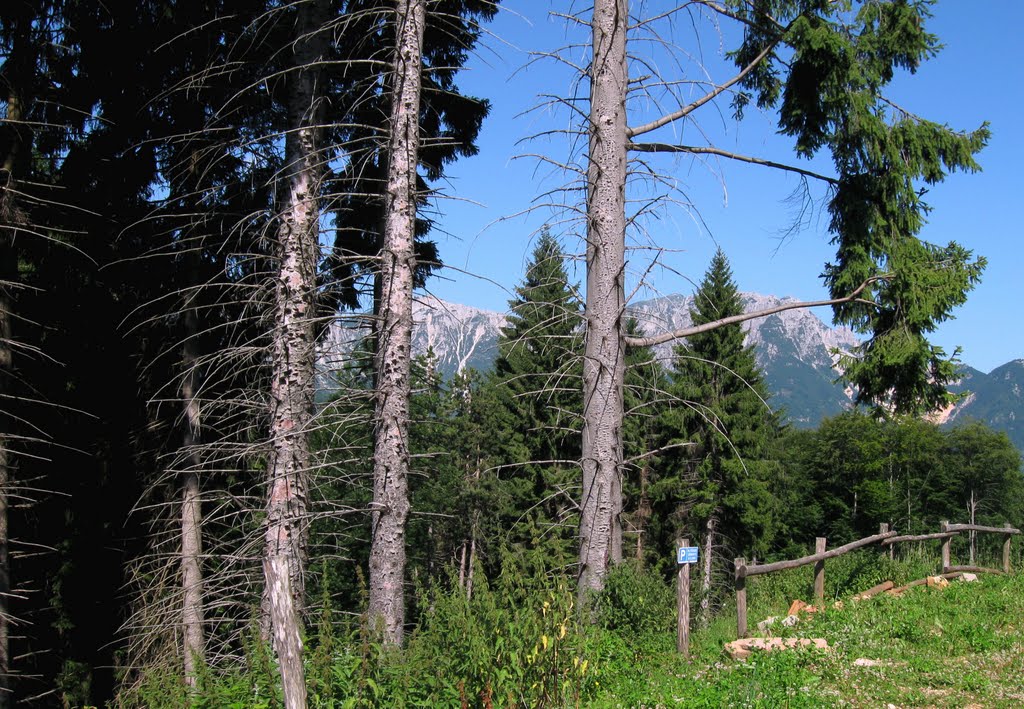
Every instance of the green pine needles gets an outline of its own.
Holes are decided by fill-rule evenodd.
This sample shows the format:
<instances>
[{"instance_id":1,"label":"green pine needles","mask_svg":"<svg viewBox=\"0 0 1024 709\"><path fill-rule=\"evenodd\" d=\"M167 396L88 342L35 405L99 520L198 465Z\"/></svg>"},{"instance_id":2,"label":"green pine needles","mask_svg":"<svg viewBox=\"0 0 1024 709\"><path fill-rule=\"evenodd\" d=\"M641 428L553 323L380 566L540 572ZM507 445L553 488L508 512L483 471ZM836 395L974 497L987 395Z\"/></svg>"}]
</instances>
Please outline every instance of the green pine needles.
<instances>
[{"instance_id":1,"label":"green pine needles","mask_svg":"<svg viewBox=\"0 0 1024 709\"><path fill-rule=\"evenodd\" d=\"M837 250L835 262L826 265L823 275L834 299L844 297L868 283L860 298L834 306L836 321L870 338L853 352L843 353L841 364L845 376L856 388L858 401L898 412L929 411L950 402L945 386L955 378L955 356L929 344L927 336L960 305L979 280L986 262L954 242L942 247L921 241L919 235L929 209L924 199L925 186L941 182L949 172L981 170L975 158L991 137L987 123L966 133L923 119L888 99L884 93L897 68L912 72L941 48L937 38L923 28L931 2L903 0L865 3L779 0L765 3L736 3L735 13L748 23L743 43L732 56L738 67L746 66L764 51L770 52L740 82L744 90L733 103L738 114L755 95L759 107L779 109L779 132L793 138L796 155L809 159L827 148L838 176L824 179L831 183L830 227Z\"/></svg>"}]
</instances>

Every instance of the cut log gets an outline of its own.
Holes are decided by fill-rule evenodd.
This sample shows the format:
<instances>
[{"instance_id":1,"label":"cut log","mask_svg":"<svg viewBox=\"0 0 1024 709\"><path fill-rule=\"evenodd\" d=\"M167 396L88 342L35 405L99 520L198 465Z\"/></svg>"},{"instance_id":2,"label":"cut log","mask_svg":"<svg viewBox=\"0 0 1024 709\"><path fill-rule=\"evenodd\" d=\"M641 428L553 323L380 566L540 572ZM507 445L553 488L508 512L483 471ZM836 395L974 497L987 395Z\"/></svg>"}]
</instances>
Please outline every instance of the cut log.
<instances>
[{"instance_id":1,"label":"cut log","mask_svg":"<svg viewBox=\"0 0 1024 709\"><path fill-rule=\"evenodd\" d=\"M946 573L936 576L938 577L932 576L917 580L900 587L891 589L886 592L890 595L898 596L908 589L912 587L928 584L929 583L929 579L940 578L947 580L952 580L962 576L962 572L957 571L955 572Z\"/></svg>"},{"instance_id":2,"label":"cut log","mask_svg":"<svg viewBox=\"0 0 1024 709\"><path fill-rule=\"evenodd\" d=\"M960 572L987 573L999 575L1003 575L1003 571L991 568L967 565L954 565L950 567L950 572Z\"/></svg>"},{"instance_id":3,"label":"cut log","mask_svg":"<svg viewBox=\"0 0 1024 709\"><path fill-rule=\"evenodd\" d=\"M725 644L724 648L731 658L737 660L746 660L754 651L772 652L782 650L790 650L806 648L815 649L828 652L832 650L825 639L821 638L746 638L730 642Z\"/></svg>"},{"instance_id":4,"label":"cut log","mask_svg":"<svg viewBox=\"0 0 1024 709\"><path fill-rule=\"evenodd\" d=\"M891 589L894 587L894 582L890 581L886 581L859 594L853 595L853 600L865 600Z\"/></svg>"},{"instance_id":5,"label":"cut log","mask_svg":"<svg viewBox=\"0 0 1024 709\"><path fill-rule=\"evenodd\" d=\"M808 607L807 603L801 600L797 599L792 602L787 613L790 616L795 615L804 609Z\"/></svg>"}]
</instances>

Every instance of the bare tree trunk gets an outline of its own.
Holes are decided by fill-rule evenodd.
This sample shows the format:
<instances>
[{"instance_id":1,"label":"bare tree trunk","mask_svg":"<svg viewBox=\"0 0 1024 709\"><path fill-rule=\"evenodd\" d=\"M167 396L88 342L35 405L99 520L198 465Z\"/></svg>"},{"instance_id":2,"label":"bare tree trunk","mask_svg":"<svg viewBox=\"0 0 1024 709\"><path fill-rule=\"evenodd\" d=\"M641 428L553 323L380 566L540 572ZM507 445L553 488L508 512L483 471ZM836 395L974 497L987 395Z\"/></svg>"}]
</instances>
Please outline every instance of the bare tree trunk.
<instances>
[{"instance_id":1,"label":"bare tree trunk","mask_svg":"<svg viewBox=\"0 0 1024 709\"><path fill-rule=\"evenodd\" d=\"M717 520L713 516L707 520L704 542L703 557L703 569L701 584L700 621L701 627L705 628L709 625L711 617L711 593L713 566L713 558L714 542L717 526Z\"/></svg>"},{"instance_id":2,"label":"bare tree trunk","mask_svg":"<svg viewBox=\"0 0 1024 709\"><path fill-rule=\"evenodd\" d=\"M308 474L310 467L309 429L313 413L314 377L314 306L319 228L318 190L321 171L318 150L319 63L326 45L321 22L325 15L320 0L298 5L297 12L294 69L289 76L288 118L289 128L285 142L284 194L278 231L279 271L276 286L271 392L271 419L267 516L264 559L265 603L273 633L273 646L280 666L286 708L306 707L301 616L305 592L304 574L307 550Z\"/></svg>"},{"instance_id":3,"label":"bare tree trunk","mask_svg":"<svg viewBox=\"0 0 1024 709\"><path fill-rule=\"evenodd\" d=\"M188 686L194 688L197 682L197 671L205 662L205 645L203 599L203 578L201 564L202 547L201 542L202 516L200 496L199 475L195 472L189 471L184 474L182 509L182 547L181 556L183 599L182 621L183 627L183 656L185 680Z\"/></svg>"},{"instance_id":4,"label":"bare tree trunk","mask_svg":"<svg viewBox=\"0 0 1024 709\"><path fill-rule=\"evenodd\" d=\"M465 590L467 553L470 540L464 539L460 547L459 560L459 577L458 581L460 589Z\"/></svg>"},{"instance_id":5,"label":"bare tree trunk","mask_svg":"<svg viewBox=\"0 0 1024 709\"><path fill-rule=\"evenodd\" d=\"M652 512L648 491L649 477L649 468L645 463L640 469L640 484L641 492L637 511L635 515L635 525L637 536L635 554L636 560L642 564L644 556L644 539L647 529L647 523L651 516Z\"/></svg>"},{"instance_id":6,"label":"bare tree trunk","mask_svg":"<svg viewBox=\"0 0 1024 709\"><path fill-rule=\"evenodd\" d=\"M397 645L402 643L404 616L405 527L409 510L408 487L409 452L408 441L415 225L423 32L426 19L426 0L395 0L396 46L394 55L384 225L380 255L380 299L378 339L375 366L377 382L376 395L373 486L374 490L369 568L369 622L378 626L386 642Z\"/></svg>"},{"instance_id":7,"label":"bare tree trunk","mask_svg":"<svg viewBox=\"0 0 1024 709\"><path fill-rule=\"evenodd\" d=\"M584 409L582 440L583 479L581 509L579 588L581 600L591 591L602 589L609 565L622 560L621 510L622 502L621 472L624 370L624 346L623 333L625 241L625 195L627 148L625 100L627 87L626 56L627 0L595 0L592 24L593 56L591 74L589 155L587 197L587 246L586 341L583 367Z\"/></svg>"},{"instance_id":8,"label":"bare tree trunk","mask_svg":"<svg viewBox=\"0 0 1024 709\"><path fill-rule=\"evenodd\" d=\"M973 487L970 492L970 497L968 506L969 512L969 523L972 525L976 524L976 519L977 501ZM975 565L976 545L976 532L972 529L969 533L969 565Z\"/></svg>"},{"instance_id":9,"label":"bare tree trunk","mask_svg":"<svg viewBox=\"0 0 1024 709\"><path fill-rule=\"evenodd\" d=\"M477 531L479 526L480 514L480 509L473 509L471 514L470 531L469 539L463 542L462 553L462 560L463 566L460 570L460 587L465 590L467 601L472 599ZM480 452L478 447L474 470L470 477L478 484L481 476L481 467ZM462 571L465 571L465 584L463 584ZM468 561L466 555L467 545L468 547Z\"/></svg>"},{"instance_id":10,"label":"bare tree trunk","mask_svg":"<svg viewBox=\"0 0 1024 709\"><path fill-rule=\"evenodd\" d=\"M475 525L472 533L471 533L467 580L466 589L466 595L467 601L472 600L473 587L474 581L475 556L476 546L476 538Z\"/></svg>"},{"instance_id":11,"label":"bare tree trunk","mask_svg":"<svg viewBox=\"0 0 1024 709\"><path fill-rule=\"evenodd\" d=\"M10 666L9 642L11 611L9 606L10 588L8 506L8 495L12 477L10 470L13 464L9 450L8 428L10 417L4 416L3 427L0 431L0 709L10 706ZM13 304L6 283L0 282L0 399L6 397L8 382L12 374L13 359L10 344L12 335L11 310ZM0 249L12 249L13 245L7 234L3 234ZM4 252L0 257L6 261L8 255ZM9 401L3 401L3 406L9 405ZM4 199L5 195L0 195L0 200Z\"/></svg>"},{"instance_id":12,"label":"bare tree trunk","mask_svg":"<svg viewBox=\"0 0 1024 709\"><path fill-rule=\"evenodd\" d=\"M185 410L186 428L183 447L188 454L189 462L183 474L181 521L181 567L183 598L182 616L183 634L183 664L186 684L193 689L197 682L197 671L205 662L204 612L203 605L203 578L201 562L202 548L202 517L199 472L202 460L197 447L200 436L200 416L197 392L196 356L194 339L198 332L197 315L191 308L185 315L186 326L183 363L185 370L182 392Z\"/></svg>"},{"instance_id":13,"label":"bare tree trunk","mask_svg":"<svg viewBox=\"0 0 1024 709\"><path fill-rule=\"evenodd\" d=\"M10 86L6 109L6 119L11 129L7 149L0 164L0 405L3 415L0 421L0 709L10 706L11 681L10 628L12 617L10 605L10 578L8 501L14 463L10 446L11 427L15 419L6 411L11 404L9 388L14 376L13 367L13 315L15 304L14 292L17 276L17 257L15 251L15 234L24 221L15 197L15 174L20 158L20 151L26 148L21 142L25 132L25 105L18 86ZM27 70L27 34L29 18L22 16L14 53L23 64L13 69L15 58L7 57L8 81L19 78L18 69Z\"/></svg>"}]
</instances>

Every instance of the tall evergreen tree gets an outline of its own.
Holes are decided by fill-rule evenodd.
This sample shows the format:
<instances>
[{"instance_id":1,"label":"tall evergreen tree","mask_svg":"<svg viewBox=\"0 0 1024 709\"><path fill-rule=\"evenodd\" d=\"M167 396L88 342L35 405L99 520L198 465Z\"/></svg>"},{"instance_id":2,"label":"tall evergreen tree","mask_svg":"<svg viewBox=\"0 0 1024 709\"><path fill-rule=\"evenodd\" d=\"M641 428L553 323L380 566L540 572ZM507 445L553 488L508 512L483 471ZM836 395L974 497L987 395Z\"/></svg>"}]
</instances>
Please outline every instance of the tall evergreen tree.
<instances>
[{"instance_id":1,"label":"tall evergreen tree","mask_svg":"<svg viewBox=\"0 0 1024 709\"><path fill-rule=\"evenodd\" d=\"M709 596L716 555L765 555L775 525L775 503L768 484L777 464L769 459L780 428L779 415L767 406L768 393L752 346L745 346L742 326L737 323L692 336L674 348L670 390L674 403L662 420L674 443L692 442L692 447L678 449L672 458L679 473L696 481L687 501L687 520L694 536L703 539L702 617L705 623L709 616ZM743 313L742 301L724 253L717 251L694 297L691 318L695 326Z\"/></svg>"},{"instance_id":2,"label":"tall evergreen tree","mask_svg":"<svg viewBox=\"0 0 1024 709\"><path fill-rule=\"evenodd\" d=\"M633 556L641 564L651 555L656 560L664 557L666 551L656 543L659 520L652 520L653 508L652 486L656 486L662 464L661 445L661 419L667 399L667 373L651 347L636 347L628 349L625 368L623 439L624 443L623 508L622 522L624 535L633 539L633 550L624 550L624 556ZM644 333L634 318L627 320L626 331L628 336L641 337Z\"/></svg>"},{"instance_id":3,"label":"tall evergreen tree","mask_svg":"<svg viewBox=\"0 0 1024 709\"><path fill-rule=\"evenodd\" d=\"M510 302L509 322L501 331L494 371L515 429L507 432L511 438L506 454L508 463L515 464L508 476L508 485L517 489L511 496L517 501L513 523L518 541L533 538L551 552L550 564L566 564L575 532L575 511L568 491L577 477L576 461L579 457L580 376L581 320L580 302L568 280L564 255L557 239L545 228L538 240L522 282L516 289L516 298Z\"/></svg>"},{"instance_id":4,"label":"tall evergreen tree","mask_svg":"<svg viewBox=\"0 0 1024 709\"><path fill-rule=\"evenodd\" d=\"M505 405L507 392L495 376L482 374L471 369L453 376L449 389L448 411L450 430L448 445L460 478L459 494L450 496L449 511L458 517L460 538L455 553L459 582L468 597L472 596L477 564L492 578L500 571L500 548L507 530L505 522L509 520L517 502L501 477L510 470L502 465L508 461L509 441L508 434L517 428L511 412Z\"/></svg>"}]
</instances>

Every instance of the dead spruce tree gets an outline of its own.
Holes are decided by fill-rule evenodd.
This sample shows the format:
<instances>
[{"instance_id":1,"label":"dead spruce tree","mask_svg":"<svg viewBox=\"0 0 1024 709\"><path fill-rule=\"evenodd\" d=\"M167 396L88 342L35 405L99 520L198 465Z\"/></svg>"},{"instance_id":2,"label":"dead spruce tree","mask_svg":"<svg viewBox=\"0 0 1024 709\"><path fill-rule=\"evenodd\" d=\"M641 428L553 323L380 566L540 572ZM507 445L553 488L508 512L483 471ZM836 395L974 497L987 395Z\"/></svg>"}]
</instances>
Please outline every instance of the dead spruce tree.
<instances>
[{"instance_id":1,"label":"dead spruce tree","mask_svg":"<svg viewBox=\"0 0 1024 709\"><path fill-rule=\"evenodd\" d=\"M608 565L622 561L622 476L625 361L624 327L627 146L626 99L628 84L626 47L627 9L626 0L597 1L593 9L589 147L587 168L586 327L583 373L582 484L580 540L580 589L602 589Z\"/></svg>"},{"instance_id":2,"label":"dead spruce tree","mask_svg":"<svg viewBox=\"0 0 1024 709\"><path fill-rule=\"evenodd\" d=\"M391 72L391 102L383 231L380 255L380 305L377 328L373 489L368 611L371 624L378 624L387 642L398 644L402 642L404 615L405 528L409 510L408 487L409 458L408 441L413 291L415 264L415 238L422 48L426 18L426 0L397 0L395 7L396 41Z\"/></svg>"},{"instance_id":3,"label":"dead spruce tree","mask_svg":"<svg viewBox=\"0 0 1024 709\"><path fill-rule=\"evenodd\" d=\"M326 17L324 1L317 0L299 5L295 19L294 66L288 80L288 131L285 137L285 158L278 232L278 274L275 289L275 329L272 346L270 437L264 567L266 597L287 708L307 705L302 653L302 609L305 598L305 571L308 537L308 478L311 466L309 433L313 415L315 348L314 317L320 225L319 193L322 170L319 146L323 87L319 76L328 41L322 29Z\"/></svg>"},{"instance_id":4,"label":"dead spruce tree","mask_svg":"<svg viewBox=\"0 0 1024 709\"><path fill-rule=\"evenodd\" d=\"M974 157L988 139L987 127L965 134L920 118L890 101L883 93L897 69L913 70L938 50L938 39L925 31L925 6L900 2L738 1L698 0L668 8L651 19L631 18L629 0L595 0L590 21L591 49L586 176L587 295L579 587L581 595L602 588L609 565L621 560L623 368L626 347L653 345L790 308L833 305L835 319L870 338L842 363L860 401L881 402L898 411L934 407L946 398L944 386L955 375L951 360L926 337L961 302L980 276L984 263L958 244L935 246L918 238L925 210L918 185L941 181L949 171L979 169ZM627 179L629 153L704 155L795 173L826 185L836 259L824 269L831 300L787 305L707 323L697 328L639 338L625 336L626 223ZM730 152L711 144L682 145L676 138L704 107L719 111L727 98L738 119L752 100L763 110L776 110L779 132L793 139L796 156L808 158L827 148L833 160L834 174L817 173L794 164ZM628 34L663 29L657 44L672 47L674 20L681 27L716 27L721 23L735 23L743 37L731 55L737 71L723 80L705 78L710 72L703 66L692 76L668 76L650 69L674 63L628 54ZM679 106L661 115L649 115L650 106L662 107L668 98ZM686 101L675 88L699 86L697 97ZM676 47L670 55L679 67L690 54Z\"/></svg>"},{"instance_id":5,"label":"dead spruce tree","mask_svg":"<svg viewBox=\"0 0 1024 709\"><path fill-rule=\"evenodd\" d=\"M360 142L353 134L350 164L339 178L346 194L337 213L336 276L341 283L368 276L373 285L374 381L374 447L369 574L369 617L387 643L401 643L403 631L406 522L409 514L409 409L412 309L413 292L439 264L435 243L423 238L433 225L427 217L429 202L441 196L428 185L444 177L446 164L477 152L475 141L490 106L487 101L463 94L454 80L480 37L480 21L492 18L497 4L488 0L395 0L379 36L394 38L381 54L389 60L383 81L372 75L373 94L382 86L379 96L363 104L364 123L374 127L374 134ZM344 199L363 202L346 210ZM366 211L367 201L378 210ZM373 264L367 273L367 254Z\"/></svg>"}]
</instances>

